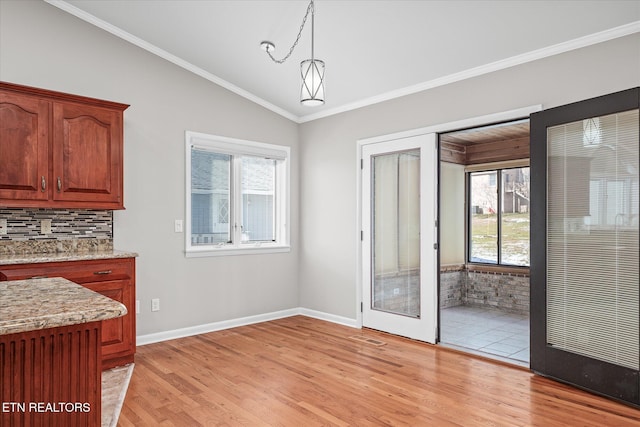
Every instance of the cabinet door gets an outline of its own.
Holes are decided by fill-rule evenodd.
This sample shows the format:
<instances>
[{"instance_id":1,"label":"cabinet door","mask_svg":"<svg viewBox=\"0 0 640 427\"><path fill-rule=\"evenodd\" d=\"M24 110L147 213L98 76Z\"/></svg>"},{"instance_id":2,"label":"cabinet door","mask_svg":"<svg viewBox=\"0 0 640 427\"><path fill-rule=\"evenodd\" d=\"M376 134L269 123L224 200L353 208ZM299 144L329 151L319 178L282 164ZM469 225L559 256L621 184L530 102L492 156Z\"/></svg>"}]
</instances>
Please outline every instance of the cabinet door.
<instances>
[{"instance_id":1,"label":"cabinet door","mask_svg":"<svg viewBox=\"0 0 640 427\"><path fill-rule=\"evenodd\" d=\"M54 183L53 200L66 202L77 207L86 207L118 209L123 208L122 189L122 112L97 107L63 102L53 102L53 177Z\"/></svg>"},{"instance_id":2,"label":"cabinet door","mask_svg":"<svg viewBox=\"0 0 640 427\"><path fill-rule=\"evenodd\" d=\"M134 340L135 330L135 324L133 320L135 317L135 308L132 303L133 299L132 291L133 287L129 280L106 281L105 282L84 284L83 286L119 302L125 305L128 311L127 315L120 317L102 321L102 350L103 370L112 366L111 362L119 357L126 356L131 356L135 350L135 344Z\"/></svg>"},{"instance_id":3,"label":"cabinet door","mask_svg":"<svg viewBox=\"0 0 640 427\"><path fill-rule=\"evenodd\" d=\"M49 102L34 97L18 95L0 91L0 200L0 206L30 206L43 200L47 200L49 192L48 154L49 134Z\"/></svg>"}]
</instances>

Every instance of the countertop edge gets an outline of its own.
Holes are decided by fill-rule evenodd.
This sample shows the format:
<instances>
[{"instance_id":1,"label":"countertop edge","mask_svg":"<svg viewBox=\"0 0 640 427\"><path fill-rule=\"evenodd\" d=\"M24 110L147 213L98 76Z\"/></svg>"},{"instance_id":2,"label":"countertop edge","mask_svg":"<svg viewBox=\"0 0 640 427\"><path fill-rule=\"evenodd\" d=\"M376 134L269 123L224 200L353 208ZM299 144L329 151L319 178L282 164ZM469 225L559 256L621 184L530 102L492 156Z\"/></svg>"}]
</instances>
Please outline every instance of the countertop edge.
<instances>
[{"instance_id":1,"label":"countertop edge","mask_svg":"<svg viewBox=\"0 0 640 427\"><path fill-rule=\"evenodd\" d=\"M81 261L111 259L128 258L134 258L140 256L135 252L115 250L111 251L99 251L79 252L57 253L36 253L30 254L8 255L0 256L0 266L23 264L34 264L52 262Z\"/></svg>"},{"instance_id":2,"label":"countertop edge","mask_svg":"<svg viewBox=\"0 0 640 427\"><path fill-rule=\"evenodd\" d=\"M90 310L76 313L64 313L47 316L43 316L36 319L30 319L19 323L4 325L0 325L0 336L34 331L52 328L68 326L112 319L127 315L127 308L122 304L114 300L114 304L121 306L108 310L99 310L94 313Z\"/></svg>"},{"instance_id":3,"label":"countertop edge","mask_svg":"<svg viewBox=\"0 0 640 427\"><path fill-rule=\"evenodd\" d=\"M38 330L68 326L112 319L126 315L128 311L125 305L119 302L63 278L47 278L43 279L30 279L15 281L1 282L0 307L0 336Z\"/></svg>"}]
</instances>

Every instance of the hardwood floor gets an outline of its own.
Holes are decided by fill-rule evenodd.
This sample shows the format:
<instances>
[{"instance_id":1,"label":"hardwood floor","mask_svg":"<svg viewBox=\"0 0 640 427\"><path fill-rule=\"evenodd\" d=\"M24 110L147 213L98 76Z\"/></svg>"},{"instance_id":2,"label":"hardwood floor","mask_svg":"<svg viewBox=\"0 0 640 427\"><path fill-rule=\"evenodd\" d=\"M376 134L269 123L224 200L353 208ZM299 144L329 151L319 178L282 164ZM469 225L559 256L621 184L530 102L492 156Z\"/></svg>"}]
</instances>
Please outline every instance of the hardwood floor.
<instances>
[{"instance_id":1,"label":"hardwood floor","mask_svg":"<svg viewBox=\"0 0 640 427\"><path fill-rule=\"evenodd\" d=\"M120 417L118 426L236 426L362 426L385 425L434 426L640 426L640 411L532 374L525 370L471 357L442 348L370 330L359 330L301 316L288 318L139 347L134 371ZM365 343L352 336L368 337L386 344Z\"/></svg>"}]
</instances>

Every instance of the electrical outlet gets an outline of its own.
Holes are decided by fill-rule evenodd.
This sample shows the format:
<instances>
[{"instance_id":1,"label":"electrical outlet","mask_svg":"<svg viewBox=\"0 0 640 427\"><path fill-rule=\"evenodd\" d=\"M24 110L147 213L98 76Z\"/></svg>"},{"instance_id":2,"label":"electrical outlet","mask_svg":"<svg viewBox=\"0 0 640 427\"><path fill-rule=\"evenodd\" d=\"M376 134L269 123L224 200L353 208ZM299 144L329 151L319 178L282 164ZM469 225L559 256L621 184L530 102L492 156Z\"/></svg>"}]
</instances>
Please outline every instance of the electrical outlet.
<instances>
[{"instance_id":1,"label":"electrical outlet","mask_svg":"<svg viewBox=\"0 0 640 427\"><path fill-rule=\"evenodd\" d=\"M174 231L177 233L182 233L183 231L183 220L175 220L174 225Z\"/></svg>"},{"instance_id":2,"label":"electrical outlet","mask_svg":"<svg viewBox=\"0 0 640 427\"><path fill-rule=\"evenodd\" d=\"M160 309L160 302L158 298L156 298L151 300L151 311L154 312L159 311Z\"/></svg>"},{"instance_id":3,"label":"electrical outlet","mask_svg":"<svg viewBox=\"0 0 640 427\"><path fill-rule=\"evenodd\" d=\"M41 234L45 235L50 234L52 233L51 226L51 219L42 219L41 222Z\"/></svg>"},{"instance_id":4,"label":"electrical outlet","mask_svg":"<svg viewBox=\"0 0 640 427\"><path fill-rule=\"evenodd\" d=\"M141 301L137 300L135 302L135 310L136 314L140 314L140 302Z\"/></svg>"},{"instance_id":5,"label":"electrical outlet","mask_svg":"<svg viewBox=\"0 0 640 427\"><path fill-rule=\"evenodd\" d=\"M400 288L394 288L393 291L393 295L395 296L400 294Z\"/></svg>"},{"instance_id":6,"label":"electrical outlet","mask_svg":"<svg viewBox=\"0 0 640 427\"><path fill-rule=\"evenodd\" d=\"M7 219L2 218L1 220L0 218L0 235L6 235L8 227L7 226Z\"/></svg>"}]
</instances>

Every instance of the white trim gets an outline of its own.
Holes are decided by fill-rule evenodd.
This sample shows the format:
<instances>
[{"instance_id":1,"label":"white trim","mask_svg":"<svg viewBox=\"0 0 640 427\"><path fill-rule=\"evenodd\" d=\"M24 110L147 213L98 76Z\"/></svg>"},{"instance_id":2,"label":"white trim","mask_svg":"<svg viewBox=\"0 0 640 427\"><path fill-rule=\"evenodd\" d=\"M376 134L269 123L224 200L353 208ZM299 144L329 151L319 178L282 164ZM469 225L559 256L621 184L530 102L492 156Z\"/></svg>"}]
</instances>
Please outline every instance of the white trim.
<instances>
[{"instance_id":1,"label":"white trim","mask_svg":"<svg viewBox=\"0 0 640 427\"><path fill-rule=\"evenodd\" d=\"M630 23L592 34L556 44L518 55L444 76L414 85L385 93L330 109L307 115L298 117L298 123L303 123L334 115L420 92L453 83L487 74L570 51L593 45L640 32L640 21L635 21Z\"/></svg>"},{"instance_id":2,"label":"white trim","mask_svg":"<svg viewBox=\"0 0 640 427\"><path fill-rule=\"evenodd\" d=\"M359 328L356 322L352 319L299 307L291 309L251 316L210 323L155 333L137 336L137 346L141 346L149 344L181 338L243 326L259 323L300 315L330 322L356 328Z\"/></svg>"},{"instance_id":3,"label":"white trim","mask_svg":"<svg viewBox=\"0 0 640 427\"><path fill-rule=\"evenodd\" d=\"M44 0L48 3L85 21L141 48L174 64L203 78L232 92L269 110L297 123L299 117L243 89L197 66L154 45L82 10L62 0Z\"/></svg>"},{"instance_id":4,"label":"white trim","mask_svg":"<svg viewBox=\"0 0 640 427\"><path fill-rule=\"evenodd\" d=\"M291 148L287 146L250 141L196 132L185 130L185 258L200 257L290 252L290 199L291 161L290 156ZM275 207L276 211L275 225L276 242L241 242L240 231L234 230L233 244L217 244L192 246L191 239L192 222L191 217L191 198L193 193L191 189L191 155L194 148L233 155L265 156L277 160L276 171ZM233 169L232 192L234 183L239 183L241 179L239 169ZM232 207L232 212L241 212L240 198L236 198L236 206Z\"/></svg>"},{"instance_id":5,"label":"white trim","mask_svg":"<svg viewBox=\"0 0 640 427\"><path fill-rule=\"evenodd\" d=\"M350 327L359 329L362 327L361 323L356 320L358 319L353 319L327 313L309 309L305 308L299 308L299 314L304 316L326 321Z\"/></svg>"},{"instance_id":6,"label":"white trim","mask_svg":"<svg viewBox=\"0 0 640 427\"><path fill-rule=\"evenodd\" d=\"M162 49L82 10L63 0L44 0L45 2L77 17L172 63L218 85L267 109L299 124L353 110L408 95L508 68L574 50L626 36L640 32L640 21L636 21L616 27L501 60L462 71L396 90L388 92L333 108L302 116L298 116L263 99L233 84Z\"/></svg>"},{"instance_id":7,"label":"white trim","mask_svg":"<svg viewBox=\"0 0 640 427\"><path fill-rule=\"evenodd\" d=\"M221 247L220 249L207 247L204 250L197 247L193 247L187 251L185 249L185 258L192 258L222 256L244 255L257 254L282 253L290 252L291 250L290 246L272 245L268 243L257 243L253 244L247 244L247 247L238 247L231 248Z\"/></svg>"},{"instance_id":8,"label":"white trim","mask_svg":"<svg viewBox=\"0 0 640 427\"><path fill-rule=\"evenodd\" d=\"M205 150L210 150L214 148L216 152L228 154L240 154L254 156L265 156L263 157L279 160L286 160L290 155L290 147L286 146L233 138L191 131L185 131L185 138L196 148L201 148Z\"/></svg>"}]
</instances>

